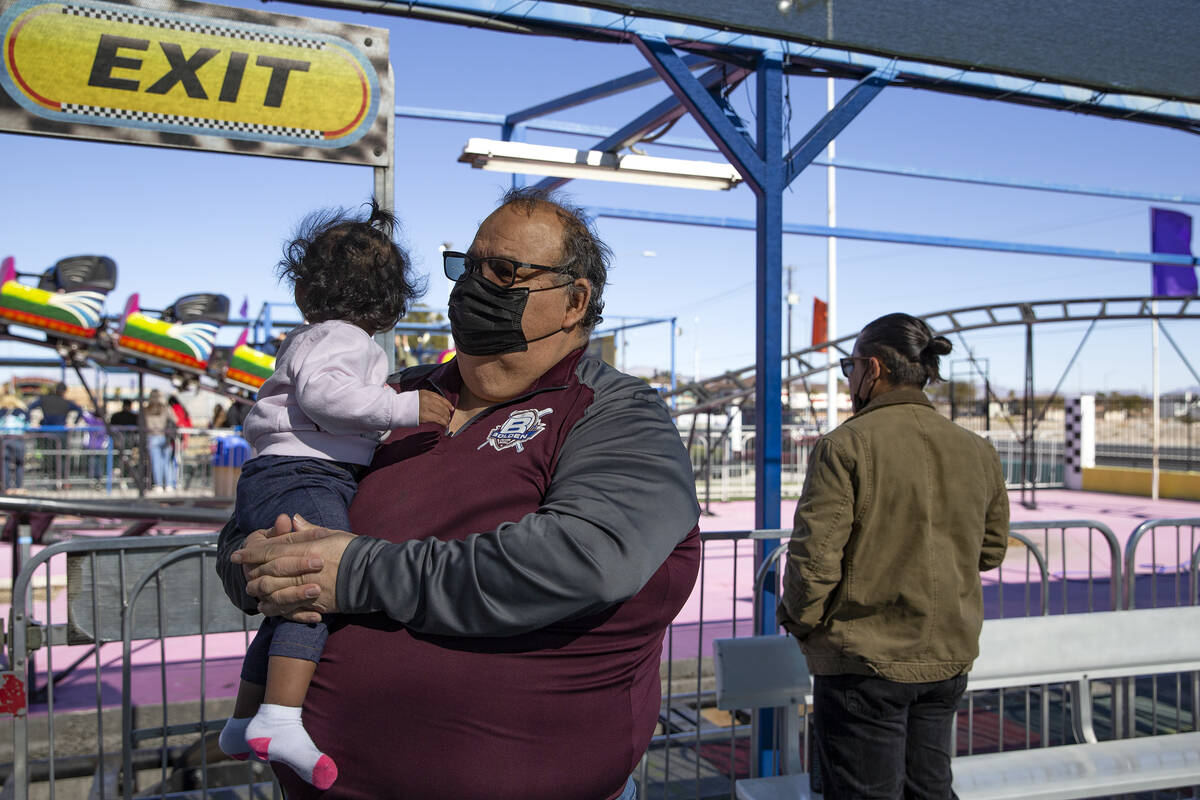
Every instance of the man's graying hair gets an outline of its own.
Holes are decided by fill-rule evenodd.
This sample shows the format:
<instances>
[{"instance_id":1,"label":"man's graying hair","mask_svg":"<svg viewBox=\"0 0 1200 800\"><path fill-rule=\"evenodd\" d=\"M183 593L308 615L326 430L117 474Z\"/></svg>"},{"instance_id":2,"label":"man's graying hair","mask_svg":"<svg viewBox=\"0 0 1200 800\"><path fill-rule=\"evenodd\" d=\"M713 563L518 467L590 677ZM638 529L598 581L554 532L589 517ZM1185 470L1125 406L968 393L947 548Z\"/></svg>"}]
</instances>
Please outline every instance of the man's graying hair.
<instances>
[{"instance_id":1,"label":"man's graying hair","mask_svg":"<svg viewBox=\"0 0 1200 800\"><path fill-rule=\"evenodd\" d=\"M857 338L856 347L863 356L873 356L879 358L888 372L892 381L898 384L923 387L928 383L942 380L939 368L939 357L952 351L952 343L944 337L935 335L923 320L904 313L892 313L876 319L866 325Z\"/></svg>"},{"instance_id":2,"label":"man's graying hair","mask_svg":"<svg viewBox=\"0 0 1200 800\"><path fill-rule=\"evenodd\" d=\"M589 333L602 321L603 293L612 256L612 250L598 238L589 219L581 208L570 203L560 194L535 187L511 188L501 199L498 208L514 208L528 215L543 207L548 207L555 212L564 228L562 265L570 269L573 276L587 279L591 286L591 296L580 325ZM579 293L580 289L572 287L573 293Z\"/></svg>"}]
</instances>

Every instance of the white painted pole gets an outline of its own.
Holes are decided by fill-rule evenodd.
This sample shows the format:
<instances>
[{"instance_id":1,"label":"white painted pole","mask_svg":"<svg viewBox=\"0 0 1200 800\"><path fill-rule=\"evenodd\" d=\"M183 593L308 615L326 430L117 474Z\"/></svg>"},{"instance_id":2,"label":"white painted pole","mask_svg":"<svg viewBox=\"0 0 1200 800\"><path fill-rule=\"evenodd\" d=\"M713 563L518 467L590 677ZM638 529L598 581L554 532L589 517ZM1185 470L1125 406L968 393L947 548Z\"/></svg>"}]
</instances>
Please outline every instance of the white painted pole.
<instances>
[{"instance_id":1,"label":"white painted pole","mask_svg":"<svg viewBox=\"0 0 1200 800\"><path fill-rule=\"evenodd\" d=\"M837 240L833 237L827 237L827 342L837 338ZM838 403L838 352L830 346L827 350L828 363L827 382L827 431L831 431L838 423L837 413ZM827 226L836 227L836 169L831 165L827 169ZM835 104L835 82L833 78L827 78L827 111L832 110ZM830 140L826 152L826 158L832 165L836 151L836 141Z\"/></svg>"},{"instance_id":2,"label":"white painted pole","mask_svg":"<svg viewBox=\"0 0 1200 800\"><path fill-rule=\"evenodd\" d=\"M697 315L693 320L694 329L693 336L693 382L698 383L701 381L700 372L699 326L700 319Z\"/></svg>"},{"instance_id":3,"label":"white painted pole","mask_svg":"<svg viewBox=\"0 0 1200 800\"><path fill-rule=\"evenodd\" d=\"M1156 501L1159 496L1160 470L1160 400L1159 355L1159 322L1157 318L1158 305L1157 301L1152 301L1152 312L1155 316L1152 320L1152 453L1151 498Z\"/></svg>"}]
</instances>

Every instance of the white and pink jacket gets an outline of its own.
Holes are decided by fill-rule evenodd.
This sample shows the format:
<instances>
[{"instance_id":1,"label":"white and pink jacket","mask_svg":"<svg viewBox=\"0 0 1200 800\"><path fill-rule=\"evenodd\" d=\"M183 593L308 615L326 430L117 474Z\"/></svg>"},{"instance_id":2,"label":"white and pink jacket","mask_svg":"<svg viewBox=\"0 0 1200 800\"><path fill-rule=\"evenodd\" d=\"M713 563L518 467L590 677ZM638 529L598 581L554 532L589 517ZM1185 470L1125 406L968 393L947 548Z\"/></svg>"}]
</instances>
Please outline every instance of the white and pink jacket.
<instances>
[{"instance_id":1,"label":"white and pink jacket","mask_svg":"<svg viewBox=\"0 0 1200 800\"><path fill-rule=\"evenodd\" d=\"M336 320L299 326L288 333L277 354L275 373L261 386L258 399L244 423L243 434L257 455L287 455L368 465L382 436L393 429L419 424L419 399L417 391L397 392L384 383L388 370L385 353L364 330L349 322Z\"/></svg>"}]
</instances>

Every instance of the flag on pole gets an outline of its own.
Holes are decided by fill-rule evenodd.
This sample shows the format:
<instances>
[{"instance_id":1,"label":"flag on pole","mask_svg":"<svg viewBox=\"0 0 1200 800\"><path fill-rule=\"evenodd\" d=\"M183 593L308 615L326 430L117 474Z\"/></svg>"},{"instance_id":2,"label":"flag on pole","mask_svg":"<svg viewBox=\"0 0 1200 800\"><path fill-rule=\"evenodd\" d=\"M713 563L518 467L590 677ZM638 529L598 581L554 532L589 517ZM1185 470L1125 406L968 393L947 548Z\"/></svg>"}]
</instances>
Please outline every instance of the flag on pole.
<instances>
[{"instance_id":1,"label":"flag on pole","mask_svg":"<svg viewBox=\"0 0 1200 800\"><path fill-rule=\"evenodd\" d=\"M825 343L828 339L828 318L827 303L814 296L813 311L812 344L815 345ZM821 352L826 352L823 348Z\"/></svg>"},{"instance_id":2,"label":"flag on pole","mask_svg":"<svg viewBox=\"0 0 1200 800\"><path fill-rule=\"evenodd\" d=\"M1151 208L1151 236L1153 253L1191 255L1192 218L1187 214L1169 209ZM1154 263L1153 268L1152 288L1154 296L1185 296L1197 294L1197 279L1194 266Z\"/></svg>"},{"instance_id":3,"label":"flag on pole","mask_svg":"<svg viewBox=\"0 0 1200 800\"><path fill-rule=\"evenodd\" d=\"M241 305L239 311L241 318L245 319L247 317L249 308L248 297L247 295L244 295L243 303Z\"/></svg>"}]
</instances>

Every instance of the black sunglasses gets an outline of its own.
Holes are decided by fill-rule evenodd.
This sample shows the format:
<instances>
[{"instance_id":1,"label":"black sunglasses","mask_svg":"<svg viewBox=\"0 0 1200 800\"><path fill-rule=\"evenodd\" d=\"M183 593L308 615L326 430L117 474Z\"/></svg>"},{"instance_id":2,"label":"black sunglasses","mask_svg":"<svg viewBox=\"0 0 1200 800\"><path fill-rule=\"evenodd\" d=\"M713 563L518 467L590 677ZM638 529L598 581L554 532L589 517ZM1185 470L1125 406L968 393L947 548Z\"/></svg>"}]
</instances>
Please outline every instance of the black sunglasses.
<instances>
[{"instance_id":1,"label":"black sunglasses","mask_svg":"<svg viewBox=\"0 0 1200 800\"><path fill-rule=\"evenodd\" d=\"M475 258L465 253L447 250L442 252L444 272L448 279L457 282L473 272L478 271L492 283L502 288L511 288L519 278L518 269L526 269L552 272L569 276L573 273L566 267L552 267L532 264L499 257Z\"/></svg>"},{"instance_id":2,"label":"black sunglasses","mask_svg":"<svg viewBox=\"0 0 1200 800\"><path fill-rule=\"evenodd\" d=\"M850 378L853 372L855 361L860 360L867 360L867 357L852 357L842 358L839 361L840 368L842 373L845 378Z\"/></svg>"}]
</instances>

